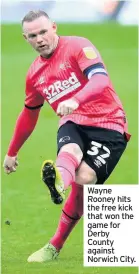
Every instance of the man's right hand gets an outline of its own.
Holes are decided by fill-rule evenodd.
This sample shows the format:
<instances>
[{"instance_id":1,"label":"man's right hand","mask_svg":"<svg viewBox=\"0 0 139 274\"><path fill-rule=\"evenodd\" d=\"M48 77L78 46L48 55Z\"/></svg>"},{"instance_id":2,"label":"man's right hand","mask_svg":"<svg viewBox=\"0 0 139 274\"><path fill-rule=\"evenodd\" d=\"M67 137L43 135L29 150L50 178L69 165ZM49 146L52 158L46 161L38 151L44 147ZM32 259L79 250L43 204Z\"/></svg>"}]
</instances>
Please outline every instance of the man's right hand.
<instances>
[{"instance_id":1,"label":"man's right hand","mask_svg":"<svg viewBox=\"0 0 139 274\"><path fill-rule=\"evenodd\" d=\"M16 171L16 169L18 165L17 156L12 157L7 155L6 154L3 165L5 173L9 174Z\"/></svg>"}]
</instances>

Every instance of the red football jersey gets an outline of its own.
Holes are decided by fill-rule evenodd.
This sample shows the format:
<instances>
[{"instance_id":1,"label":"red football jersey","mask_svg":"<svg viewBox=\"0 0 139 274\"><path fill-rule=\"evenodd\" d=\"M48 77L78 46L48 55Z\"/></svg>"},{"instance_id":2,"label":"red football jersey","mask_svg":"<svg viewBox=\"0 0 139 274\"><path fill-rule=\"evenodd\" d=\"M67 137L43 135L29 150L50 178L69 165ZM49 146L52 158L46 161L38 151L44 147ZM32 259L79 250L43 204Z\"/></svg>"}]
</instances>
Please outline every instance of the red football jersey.
<instances>
[{"instance_id":1,"label":"red football jersey","mask_svg":"<svg viewBox=\"0 0 139 274\"><path fill-rule=\"evenodd\" d=\"M56 113L58 105L60 102L71 98L85 86L88 82L90 77L93 77L93 74L100 73L108 75L105 65L99 53L92 43L88 40L86 38L70 36L59 37L58 46L51 57L47 59L40 56L35 59L28 72L26 82L26 94L25 105L29 107L34 107L42 105L45 99ZM122 133L127 132L127 125L124 112L123 107L109 80L109 86L100 95L97 99L93 98L93 92L92 95L92 100L79 106L73 113L60 118L60 126L70 120L77 124L101 127L118 131Z\"/></svg>"}]
</instances>

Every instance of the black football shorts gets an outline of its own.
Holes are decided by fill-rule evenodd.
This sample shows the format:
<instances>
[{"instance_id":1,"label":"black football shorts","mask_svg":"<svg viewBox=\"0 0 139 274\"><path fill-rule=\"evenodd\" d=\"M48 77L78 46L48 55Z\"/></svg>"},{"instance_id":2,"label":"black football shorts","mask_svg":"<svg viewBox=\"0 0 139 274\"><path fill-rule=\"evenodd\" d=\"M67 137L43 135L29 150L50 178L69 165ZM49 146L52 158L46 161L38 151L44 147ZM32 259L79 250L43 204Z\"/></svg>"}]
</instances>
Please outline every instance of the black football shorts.
<instances>
[{"instance_id":1,"label":"black football shorts","mask_svg":"<svg viewBox=\"0 0 139 274\"><path fill-rule=\"evenodd\" d=\"M103 128L89 126L79 125L69 121L59 128L57 135L57 140L58 154L62 146L69 143L74 143L78 144L81 149L83 153L83 160L96 172L97 176L97 184L103 184L107 179L117 164L126 147L127 143L126 137L120 133L116 131Z\"/></svg>"}]
</instances>

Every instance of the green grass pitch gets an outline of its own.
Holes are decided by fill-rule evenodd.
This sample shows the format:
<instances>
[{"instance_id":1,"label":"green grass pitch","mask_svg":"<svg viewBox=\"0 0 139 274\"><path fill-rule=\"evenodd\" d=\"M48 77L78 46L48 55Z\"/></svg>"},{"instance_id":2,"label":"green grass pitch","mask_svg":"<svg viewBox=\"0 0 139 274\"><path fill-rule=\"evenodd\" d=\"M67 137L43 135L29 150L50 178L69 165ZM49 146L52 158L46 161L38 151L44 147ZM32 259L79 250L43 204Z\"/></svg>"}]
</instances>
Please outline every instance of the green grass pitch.
<instances>
[{"instance_id":1,"label":"green grass pitch","mask_svg":"<svg viewBox=\"0 0 139 274\"><path fill-rule=\"evenodd\" d=\"M28 264L26 260L29 255L44 245L48 241L55 231L61 210L61 206L55 206L51 202L46 189L40 178L40 167L44 159L55 159L56 155L56 135L58 124L58 119L48 106L45 104L42 110L36 129L19 153L19 165L17 173L6 176L2 169L2 274L41 274L45 273L52 274L78 274L137 274L137 268L115 268L83 268L83 222L81 221L70 236L57 261L52 262L45 264ZM65 25L59 25L59 35L77 35L87 37L93 42L100 51L108 70L116 90L122 101L128 117L129 127L132 137L127 149L119 164L107 182L107 184L137 184L137 27L124 27L117 24L109 24L102 25ZM12 134L16 118L23 106L24 98L24 88L25 76L28 68L36 54L22 38L21 27L18 25L2 25L2 162L6 152L8 144ZM7 219L11 221L11 225L5 225ZM128 235L132 237L132 233Z\"/></svg>"}]
</instances>

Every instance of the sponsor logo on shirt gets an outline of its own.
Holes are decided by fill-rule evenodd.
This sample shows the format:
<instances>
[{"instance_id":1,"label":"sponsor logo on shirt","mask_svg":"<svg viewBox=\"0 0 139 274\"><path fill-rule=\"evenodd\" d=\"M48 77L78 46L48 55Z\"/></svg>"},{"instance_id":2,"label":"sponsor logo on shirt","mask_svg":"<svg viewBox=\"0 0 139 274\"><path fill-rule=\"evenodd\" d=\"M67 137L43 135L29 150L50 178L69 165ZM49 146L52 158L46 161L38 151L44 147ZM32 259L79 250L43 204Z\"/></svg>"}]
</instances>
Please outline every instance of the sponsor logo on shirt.
<instances>
[{"instance_id":1,"label":"sponsor logo on shirt","mask_svg":"<svg viewBox=\"0 0 139 274\"><path fill-rule=\"evenodd\" d=\"M43 76L41 76L39 80L39 84L43 84L45 81L45 77Z\"/></svg>"},{"instance_id":2,"label":"sponsor logo on shirt","mask_svg":"<svg viewBox=\"0 0 139 274\"><path fill-rule=\"evenodd\" d=\"M61 68L59 69L66 70L67 68L71 68L71 67L70 63L66 61L67 62L61 63L59 67Z\"/></svg>"},{"instance_id":3,"label":"sponsor logo on shirt","mask_svg":"<svg viewBox=\"0 0 139 274\"><path fill-rule=\"evenodd\" d=\"M102 165L102 162L101 164L100 160L95 159L94 163L99 169Z\"/></svg>"},{"instance_id":4,"label":"sponsor logo on shirt","mask_svg":"<svg viewBox=\"0 0 139 274\"><path fill-rule=\"evenodd\" d=\"M93 48L91 47L84 47L83 49L85 56L89 59L93 59L97 58L97 54Z\"/></svg>"},{"instance_id":5,"label":"sponsor logo on shirt","mask_svg":"<svg viewBox=\"0 0 139 274\"><path fill-rule=\"evenodd\" d=\"M46 94L48 102L51 104L59 99L64 96L71 92L72 92L77 89L77 88L81 86L81 84L78 79L75 73L73 72L71 72L71 76L66 80L60 81L61 80L54 82L54 83L43 90L43 93Z\"/></svg>"},{"instance_id":6,"label":"sponsor logo on shirt","mask_svg":"<svg viewBox=\"0 0 139 274\"><path fill-rule=\"evenodd\" d=\"M70 136L65 136L61 138L60 137L59 143L69 141L70 140Z\"/></svg>"}]
</instances>

